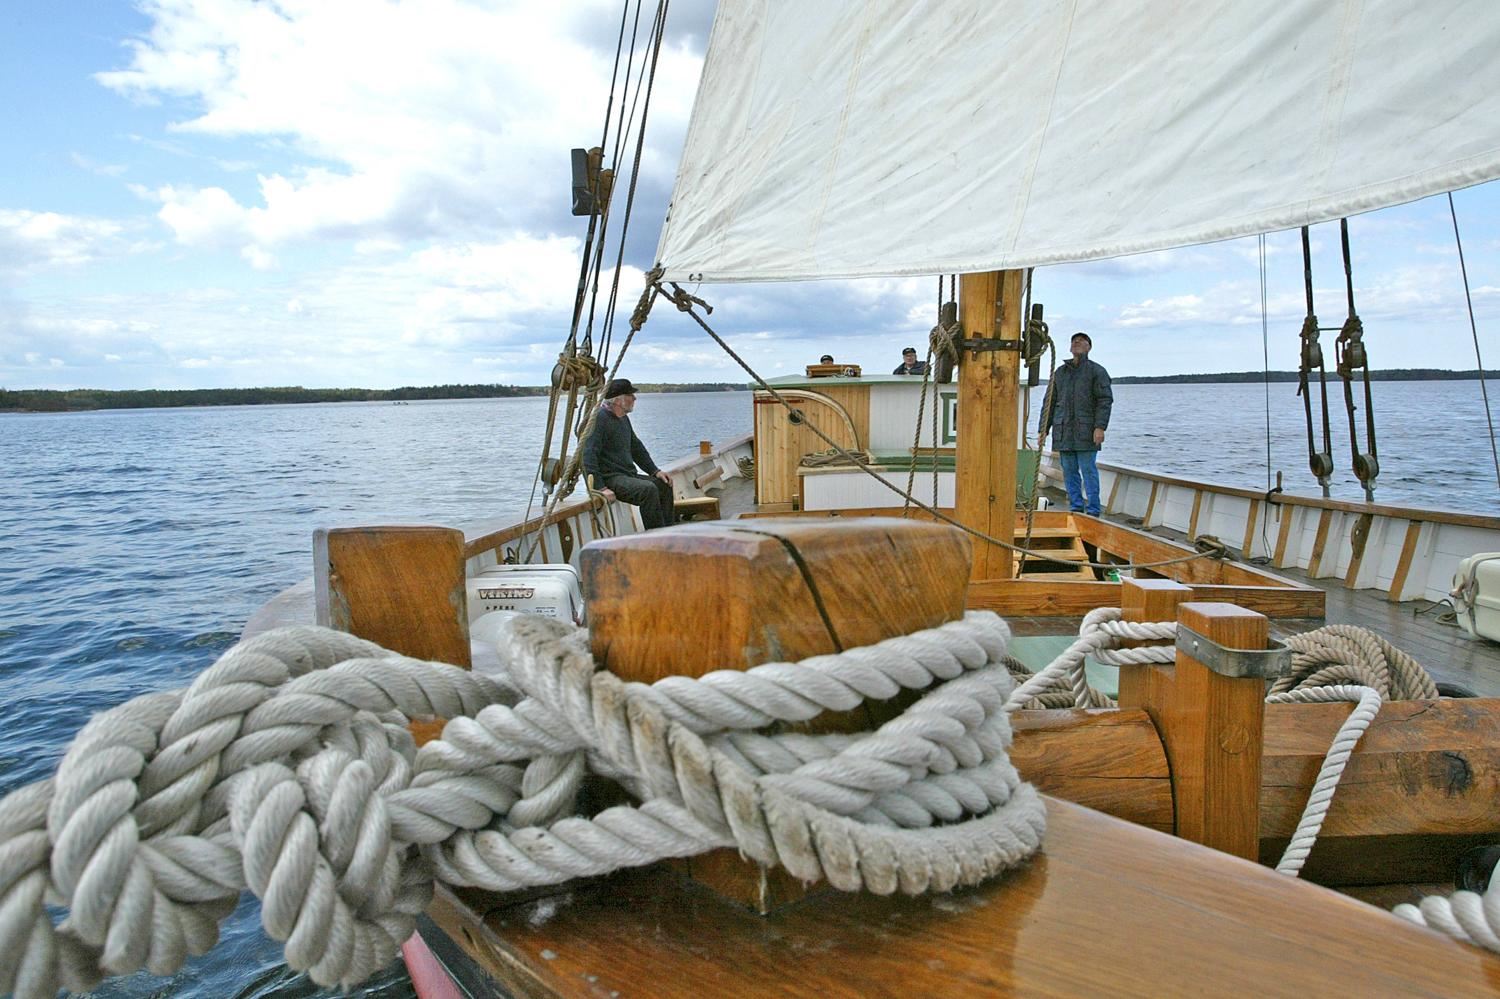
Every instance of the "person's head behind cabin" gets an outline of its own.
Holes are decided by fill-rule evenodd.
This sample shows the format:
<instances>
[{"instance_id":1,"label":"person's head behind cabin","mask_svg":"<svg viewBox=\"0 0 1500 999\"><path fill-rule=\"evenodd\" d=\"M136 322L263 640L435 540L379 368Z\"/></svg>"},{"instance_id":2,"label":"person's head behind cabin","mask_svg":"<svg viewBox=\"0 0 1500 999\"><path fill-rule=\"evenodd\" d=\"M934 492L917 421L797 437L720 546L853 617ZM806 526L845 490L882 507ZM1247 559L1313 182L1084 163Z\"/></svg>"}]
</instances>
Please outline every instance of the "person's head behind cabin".
<instances>
[{"instance_id":1,"label":"person's head behind cabin","mask_svg":"<svg viewBox=\"0 0 1500 999\"><path fill-rule=\"evenodd\" d=\"M628 379L618 378L609 382L604 392L604 405L608 408L617 416L624 416L633 410L636 399L636 389Z\"/></svg>"},{"instance_id":2,"label":"person's head behind cabin","mask_svg":"<svg viewBox=\"0 0 1500 999\"><path fill-rule=\"evenodd\" d=\"M911 345L902 350L902 363L892 373L899 375L926 375L926 364L918 359L916 348Z\"/></svg>"},{"instance_id":3,"label":"person's head behind cabin","mask_svg":"<svg viewBox=\"0 0 1500 999\"><path fill-rule=\"evenodd\" d=\"M829 354L823 354L820 358L819 364L831 364L835 363L833 355Z\"/></svg>"}]
</instances>

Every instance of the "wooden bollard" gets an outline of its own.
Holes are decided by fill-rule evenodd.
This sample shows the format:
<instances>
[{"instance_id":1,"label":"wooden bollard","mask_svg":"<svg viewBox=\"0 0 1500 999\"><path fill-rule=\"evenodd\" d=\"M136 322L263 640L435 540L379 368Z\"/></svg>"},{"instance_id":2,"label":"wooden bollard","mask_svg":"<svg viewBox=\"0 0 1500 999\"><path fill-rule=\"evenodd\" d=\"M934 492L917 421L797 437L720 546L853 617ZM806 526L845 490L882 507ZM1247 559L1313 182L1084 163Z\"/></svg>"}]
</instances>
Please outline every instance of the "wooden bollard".
<instances>
[{"instance_id":1,"label":"wooden bollard","mask_svg":"<svg viewBox=\"0 0 1500 999\"><path fill-rule=\"evenodd\" d=\"M430 526L318 529L314 536L314 574L316 623L361 637L403 655L471 668L471 657L466 600L464 537L462 530ZM441 732L442 719L412 721L412 732L420 745Z\"/></svg>"},{"instance_id":2,"label":"wooden bollard","mask_svg":"<svg viewBox=\"0 0 1500 999\"><path fill-rule=\"evenodd\" d=\"M580 553L594 655L601 665L628 680L651 682L670 675L698 676L720 668L746 669L766 662L790 661L862 646L962 617L969 571L970 545L963 533L944 525L891 518L820 520L791 519L695 524L594 542ZM720 850L693 859L686 865L689 876L763 913L801 896L803 888L778 868L774 873L741 859L734 850ZM806 731L846 731L870 728L884 720L877 704L797 726Z\"/></svg>"},{"instance_id":3,"label":"wooden bollard","mask_svg":"<svg viewBox=\"0 0 1500 999\"><path fill-rule=\"evenodd\" d=\"M1196 658L1178 650L1173 682L1154 712L1172 771L1178 836L1254 861L1259 858L1259 821L1266 681L1257 677L1229 677L1212 671ZM1239 650L1265 650L1269 624L1263 615L1226 603L1187 603L1181 604L1177 621L1220 646Z\"/></svg>"},{"instance_id":4,"label":"wooden bollard","mask_svg":"<svg viewBox=\"0 0 1500 999\"><path fill-rule=\"evenodd\" d=\"M1177 620L1177 606L1191 599L1192 591L1190 586L1169 579L1147 578L1143 579L1125 579L1121 581L1121 605L1124 621L1131 623L1151 623ZM1171 683L1174 667L1166 664L1148 664L1137 666L1121 666L1119 672L1118 701L1120 708L1148 708L1152 701L1160 698L1151 692ZM1125 642L1126 646L1145 643Z\"/></svg>"}]
</instances>

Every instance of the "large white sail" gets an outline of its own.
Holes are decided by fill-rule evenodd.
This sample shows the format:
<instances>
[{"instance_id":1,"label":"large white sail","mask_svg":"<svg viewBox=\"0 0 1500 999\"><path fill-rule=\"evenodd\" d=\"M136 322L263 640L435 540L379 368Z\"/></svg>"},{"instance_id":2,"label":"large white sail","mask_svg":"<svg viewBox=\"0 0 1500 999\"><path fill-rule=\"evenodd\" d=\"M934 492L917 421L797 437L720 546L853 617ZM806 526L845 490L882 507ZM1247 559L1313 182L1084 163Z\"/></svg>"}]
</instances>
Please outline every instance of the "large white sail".
<instances>
[{"instance_id":1,"label":"large white sail","mask_svg":"<svg viewBox=\"0 0 1500 999\"><path fill-rule=\"evenodd\" d=\"M1287 228L1394 204L1500 177L1500 0L1327 0L1135 2L1120 0L817 0L721 0L659 254L669 279L716 281L782 280L976 271L1113 256Z\"/></svg>"}]
</instances>

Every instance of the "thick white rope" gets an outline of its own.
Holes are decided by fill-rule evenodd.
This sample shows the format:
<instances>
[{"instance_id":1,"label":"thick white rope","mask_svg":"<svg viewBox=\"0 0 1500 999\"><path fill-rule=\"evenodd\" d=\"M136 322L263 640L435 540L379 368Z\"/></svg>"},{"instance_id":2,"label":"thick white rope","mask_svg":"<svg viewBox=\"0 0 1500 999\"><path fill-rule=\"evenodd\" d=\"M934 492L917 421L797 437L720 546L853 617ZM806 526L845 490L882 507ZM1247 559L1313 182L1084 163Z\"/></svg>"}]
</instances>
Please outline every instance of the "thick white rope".
<instances>
[{"instance_id":1,"label":"thick white rope","mask_svg":"<svg viewBox=\"0 0 1500 999\"><path fill-rule=\"evenodd\" d=\"M350 986L388 963L431 898L433 874L452 883L502 888L549 883L724 846L844 889L919 892L975 883L1027 858L1039 845L1045 821L1040 798L1009 765L1005 623L990 613L971 613L962 621L842 654L644 686L596 671L582 630L540 618L518 617L503 632L502 653L521 698L506 684L451 667L405 659L343 634L305 627L266 634L234 647L186 690L143 696L96 717L79 733L54 776L0 800L0 991L28 998L89 989L105 977L145 968L164 975L210 947L245 886L261 898L265 930L286 945L287 963L322 984ZM757 735L747 730L889 696L905 688L928 692L901 717L860 736ZM586 766L614 775L643 800L586 818L569 816ZM451 717L442 739L415 751L406 722L416 716ZM66 911L55 925L48 905Z\"/></svg>"}]
</instances>

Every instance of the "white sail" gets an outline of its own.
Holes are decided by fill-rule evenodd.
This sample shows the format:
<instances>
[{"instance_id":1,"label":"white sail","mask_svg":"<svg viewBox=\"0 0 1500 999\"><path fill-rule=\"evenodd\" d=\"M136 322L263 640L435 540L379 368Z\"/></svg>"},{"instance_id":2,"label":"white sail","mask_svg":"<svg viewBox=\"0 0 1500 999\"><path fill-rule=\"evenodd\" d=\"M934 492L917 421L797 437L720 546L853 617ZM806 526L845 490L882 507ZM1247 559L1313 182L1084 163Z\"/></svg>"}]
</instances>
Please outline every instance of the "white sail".
<instances>
[{"instance_id":1,"label":"white sail","mask_svg":"<svg viewBox=\"0 0 1500 999\"><path fill-rule=\"evenodd\" d=\"M672 280L751 281L966 272L1107 257L1294 227L1415 199L1500 177L1500 0L1239 0L1225 3L1104 0L931 0L721 0L658 257Z\"/></svg>"}]
</instances>

